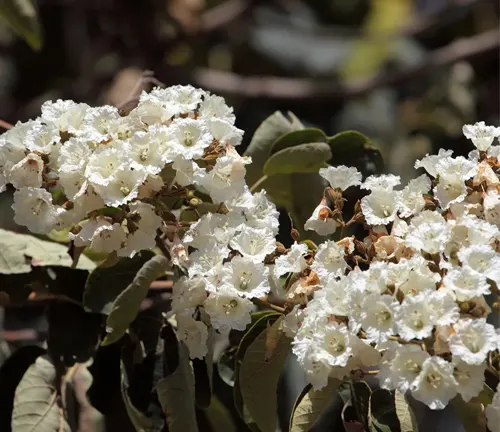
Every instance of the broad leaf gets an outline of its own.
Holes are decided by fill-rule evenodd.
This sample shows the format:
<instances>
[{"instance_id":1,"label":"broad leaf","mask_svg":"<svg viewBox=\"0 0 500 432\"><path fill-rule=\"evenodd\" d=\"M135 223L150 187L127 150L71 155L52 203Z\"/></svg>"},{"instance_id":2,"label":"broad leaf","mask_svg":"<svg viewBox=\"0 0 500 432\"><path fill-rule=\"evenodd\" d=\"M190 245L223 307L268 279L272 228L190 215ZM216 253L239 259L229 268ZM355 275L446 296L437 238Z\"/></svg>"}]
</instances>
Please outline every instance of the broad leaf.
<instances>
[{"instance_id":1,"label":"broad leaf","mask_svg":"<svg viewBox=\"0 0 500 432\"><path fill-rule=\"evenodd\" d=\"M143 251L132 258L123 258L115 265L111 267L98 267L88 276L83 297L83 304L85 309L89 312L101 313L107 315L111 313L113 303L118 296L134 279L137 273L145 263L153 257L154 253L150 251Z\"/></svg>"},{"instance_id":2,"label":"broad leaf","mask_svg":"<svg viewBox=\"0 0 500 432\"><path fill-rule=\"evenodd\" d=\"M194 378L193 373L189 359L189 354L186 346L182 344L179 348L179 363L176 369L169 375L160 380L156 386L159 400L165 414L169 432L198 432L195 411L195 401Z\"/></svg>"},{"instance_id":3,"label":"broad leaf","mask_svg":"<svg viewBox=\"0 0 500 432\"><path fill-rule=\"evenodd\" d=\"M21 274L31 272L31 267L52 266L61 266L71 268L73 263L72 259L68 253L66 246L53 242L43 240L28 234L21 234L6 230L0 229L0 274ZM86 257L81 257L75 269L86 270L91 270L96 267L94 263Z\"/></svg>"},{"instance_id":4,"label":"broad leaf","mask_svg":"<svg viewBox=\"0 0 500 432\"><path fill-rule=\"evenodd\" d=\"M289 351L290 341L284 334L276 341L276 345L270 358L266 359L266 341L268 331L273 331L273 327L279 326L284 316L282 316L272 324L271 329L262 331L256 339L248 346L243 357L239 372L239 382L244 405L248 411L252 419L262 432L274 432L276 428L277 408L277 391L278 381L281 375L282 370Z\"/></svg>"},{"instance_id":5,"label":"broad leaf","mask_svg":"<svg viewBox=\"0 0 500 432\"><path fill-rule=\"evenodd\" d=\"M38 51L41 47L42 41L40 24L38 19L37 12L35 8L33 0L5 0L0 3L0 15L12 28L15 32L25 39L31 48Z\"/></svg>"},{"instance_id":6,"label":"broad leaf","mask_svg":"<svg viewBox=\"0 0 500 432\"><path fill-rule=\"evenodd\" d=\"M217 431L230 432L237 432L237 427L233 420L231 414L227 408L222 404L216 396L212 397L210 405L204 410L207 420L211 427L212 431L217 432Z\"/></svg>"},{"instance_id":7,"label":"broad leaf","mask_svg":"<svg viewBox=\"0 0 500 432\"><path fill-rule=\"evenodd\" d=\"M399 430L400 426L396 413L394 398L390 391L383 389L377 389L371 394L370 399L369 419L370 429L377 432L390 432L395 430Z\"/></svg>"},{"instance_id":8,"label":"broad leaf","mask_svg":"<svg viewBox=\"0 0 500 432\"><path fill-rule=\"evenodd\" d=\"M323 131L319 129L313 128L307 128L305 129L292 131L285 134L278 138L273 144L271 150L270 155L274 154L283 149L296 146L301 144L319 142L327 142L327 137Z\"/></svg>"},{"instance_id":9,"label":"broad leaf","mask_svg":"<svg viewBox=\"0 0 500 432\"><path fill-rule=\"evenodd\" d=\"M292 415L290 423L290 432L304 432L309 431L323 411L332 400L334 395L342 381L331 378L328 383L327 386L319 390L313 390L309 384L298 397L292 412Z\"/></svg>"},{"instance_id":10,"label":"broad leaf","mask_svg":"<svg viewBox=\"0 0 500 432\"><path fill-rule=\"evenodd\" d=\"M401 428L401 432L418 432L418 426L415 415L412 410L405 395L400 392L396 389L394 399L396 412Z\"/></svg>"},{"instance_id":11,"label":"broad leaf","mask_svg":"<svg viewBox=\"0 0 500 432\"><path fill-rule=\"evenodd\" d=\"M252 164L247 166L246 179L249 186L251 186L262 177L263 173L262 169L269 156L271 149L273 143L282 135L294 129L291 123L281 112L276 111L263 122L256 130L249 145L243 155L252 157Z\"/></svg>"},{"instance_id":12,"label":"broad leaf","mask_svg":"<svg viewBox=\"0 0 500 432\"><path fill-rule=\"evenodd\" d=\"M265 175L270 176L278 174L287 174L300 173L317 172L320 168L325 166L326 163L332 156L329 145L325 143L307 143L283 149L277 152L270 157L264 166L263 170Z\"/></svg>"},{"instance_id":13,"label":"broad leaf","mask_svg":"<svg viewBox=\"0 0 500 432\"><path fill-rule=\"evenodd\" d=\"M469 402L465 402L459 394L451 402L451 403L456 413L462 422L465 432L487 432L487 422L484 410L485 407L490 404L493 398L494 394L493 390L485 384L483 389L477 397L472 398Z\"/></svg>"},{"instance_id":14,"label":"broad leaf","mask_svg":"<svg viewBox=\"0 0 500 432\"><path fill-rule=\"evenodd\" d=\"M157 255L145 263L137 273L132 281L125 290L120 293L113 303L111 311L106 322L106 332L108 333L102 343L104 346L118 341L125 333L130 325L137 315L142 302L145 298L149 289L151 283L164 274L164 272L168 269L170 262L165 256Z\"/></svg>"},{"instance_id":15,"label":"broad leaf","mask_svg":"<svg viewBox=\"0 0 500 432\"><path fill-rule=\"evenodd\" d=\"M45 356L40 356L27 370L19 384L16 390L12 418L12 432L31 432L35 431L46 432L72 432L69 425L56 388L55 389L57 375L56 370L52 362Z\"/></svg>"}]
</instances>

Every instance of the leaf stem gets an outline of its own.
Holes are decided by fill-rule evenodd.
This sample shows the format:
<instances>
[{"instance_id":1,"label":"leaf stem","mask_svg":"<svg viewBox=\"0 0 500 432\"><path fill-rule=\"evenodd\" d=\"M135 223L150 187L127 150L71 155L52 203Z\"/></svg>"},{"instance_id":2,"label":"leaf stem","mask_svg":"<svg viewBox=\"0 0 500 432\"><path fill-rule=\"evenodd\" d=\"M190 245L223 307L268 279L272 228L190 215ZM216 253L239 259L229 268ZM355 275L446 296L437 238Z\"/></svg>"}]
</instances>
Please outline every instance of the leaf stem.
<instances>
[{"instance_id":1,"label":"leaf stem","mask_svg":"<svg viewBox=\"0 0 500 432\"><path fill-rule=\"evenodd\" d=\"M263 299L257 298L253 298L252 300L254 304L258 305L259 306L266 307L279 313L284 313L285 309L281 307L268 302L268 301Z\"/></svg>"},{"instance_id":2,"label":"leaf stem","mask_svg":"<svg viewBox=\"0 0 500 432\"><path fill-rule=\"evenodd\" d=\"M259 179L250 187L249 191L252 192L256 190L257 188L269 178L267 175L264 175Z\"/></svg>"}]
</instances>

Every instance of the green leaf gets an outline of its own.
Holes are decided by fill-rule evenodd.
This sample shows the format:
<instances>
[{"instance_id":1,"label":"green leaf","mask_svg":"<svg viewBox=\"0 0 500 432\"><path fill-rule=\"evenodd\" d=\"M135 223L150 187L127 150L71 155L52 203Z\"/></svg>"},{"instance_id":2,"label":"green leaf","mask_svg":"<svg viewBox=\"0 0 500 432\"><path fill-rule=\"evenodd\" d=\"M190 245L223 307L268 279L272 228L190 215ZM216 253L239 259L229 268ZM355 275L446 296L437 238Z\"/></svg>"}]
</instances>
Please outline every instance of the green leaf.
<instances>
[{"instance_id":1,"label":"green leaf","mask_svg":"<svg viewBox=\"0 0 500 432\"><path fill-rule=\"evenodd\" d=\"M313 390L311 385L306 386L298 398L293 409L290 424L290 432L304 432L309 431L323 411L332 400L334 395L342 381L331 378L328 382L327 386L319 390Z\"/></svg>"},{"instance_id":2,"label":"green leaf","mask_svg":"<svg viewBox=\"0 0 500 432\"><path fill-rule=\"evenodd\" d=\"M109 345L119 340L125 333L132 322L136 317L142 302L147 295L151 283L164 274L164 272L168 269L170 262L167 258L158 254L145 263L137 273L132 281L125 290L120 293L113 303L111 311L106 322L106 330L107 334L101 345Z\"/></svg>"},{"instance_id":3,"label":"green leaf","mask_svg":"<svg viewBox=\"0 0 500 432\"><path fill-rule=\"evenodd\" d=\"M371 393L370 399L369 420L370 430L378 432L390 432L400 429L400 425L396 414L394 398L390 391L383 389L378 389Z\"/></svg>"},{"instance_id":4,"label":"green leaf","mask_svg":"<svg viewBox=\"0 0 500 432\"><path fill-rule=\"evenodd\" d=\"M35 8L33 0L3 0L0 5L0 15L10 26L17 34L24 38L31 48L37 51L41 48L42 40L40 24L38 19L37 12Z\"/></svg>"},{"instance_id":5,"label":"green leaf","mask_svg":"<svg viewBox=\"0 0 500 432\"><path fill-rule=\"evenodd\" d=\"M418 432L418 425L413 411L409 405L408 401L405 395L400 392L396 389L394 399L396 412L401 428L401 432Z\"/></svg>"},{"instance_id":6,"label":"green leaf","mask_svg":"<svg viewBox=\"0 0 500 432\"><path fill-rule=\"evenodd\" d=\"M281 112L277 111L270 116L258 127L253 136L249 145L243 155L252 157L252 164L247 166L246 177L247 185L252 186L263 174L263 167L268 158L273 143L282 135L293 130L292 124Z\"/></svg>"},{"instance_id":7,"label":"green leaf","mask_svg":"<svg viewBox=\"0 0 500 432\"><path fill-rule=\"evenodd\" d=\"M195 401L194 378L189 359L188 351L184 344L180 344L179 351L179 364L172 374L165 377L158 382L156 386L159 400L166 417L169 432L198 432L196 420L195 407Z\"/></svg>"},{"instance_id":8,"label":"green leaf","mask_svg":"<svg viewBox=\"0 0 500 432\"><path fill-rule=\"evenodd\" d=\"M207 420L210 425L213 432L223 431L224 432L237 432L237 427L233 420L231 414L227 408L221 402L218 398L214 396L211 401L210 405L204 410Z\"/></svg>"},{"instance_id":9,"label":"green leaf","mask_svg":"<svg viewBox=\"0 0 500 432\"><path fill-rule=\"evenodd\" d=\"M122 359L121 364L121 390L122 396L126 409L129 418L137 432L160 432L163 428L163 424L157 424L154 419L147 416L133 405L133 404L128 393L129 383L125 365Z\"/></svg>"},{"instance_id":10,"label":"green leaf","mask_svg":"<svg viewBox=\"0 0 500 432\"><path fill-rule=\"evenodd\" d=\"M327 142L327 137L323 131L319 129L313 128L305 128L307 129L298 130L289 132L279 137L273 144L270 153L270 155L274 154L283 149L296 146L302 144L318 142Z\"/></svg>"},{"instance_id":11,"label":"green leaf","mask_svg":"<svg viewBox=\"0 0 500 432\"><path fill-rule=\"evenodd\" d=\"M47 432L72 432L68 423L65 412L58 397L58 392L56 388L56 382L57 374L54 365L47 356L40 356L27 370L16 389L12 417L12 432L30 432L34 431Z\"/></svg>"},{"instance_id":12,"label":"green leaf","mask_svg":"<svg viewBox=\"0 0 500 432\"><path fill-rule=\"evenodd\" d=\"M69 254L65 245L43 240L28 234L21 234L6 230L0 229L0 274L16 274L31 273L31 267L58 266L72 268L73 261ZM75 269L86 270L92 270L97 266L89 259L85 257L81 257Z\"/></svg>"},{"instance_id":13,"label":"green leaf","mask_svg":"<svg viewBox=\"0 0 500 432\"><path fill-rule=\"evenodd\" d=\"M267 332L272 330L274 327L279 326L284 317L282 316L274 322L269 330L262 331L259 335L248 347L245 352L239 371L239 382L244 405L248 411L253 421L262 432L274 432L276 428L277 412L277 386L286 359L289 352L290 340L282 333L280 338L276 341L276 345L270 358L266 360L266 346Z\"/></svg>"},{"instance_id":14,"label":"green leaf","mask_svg":"<svg viewBox=\"0 0 500 432\"><path fill-rule=\"evenodd\" d=\"M270 176L278 174L289 174L298 173L317 172L320 168L325 166L325 164L332 156L329 145L325 143L307 143L283 149L273 154L268 160L264 166L264 174Z\"/></svg>"},{"instance_id":15,"label":"green leaf","mask_svg":"<svg viewBox=\"0 0 500 432\"><path fill-rule=\"evenodd\" d=\"M101 313L108 316L111 312L113 303L118 296L127 286L131 284L140 268L155 255L150 251L143 251L132 258L123 258L115 265L111 267L98 267L88 276L83 297L83 303L84 307L88 312Z\"/></svg>"},{"instance_id":16,"label":"green leaf","mask_svg":"<svg viewBox=\"0 0 500 432\"><path fill-rule=\"evenodd\" d=\"M451 403L456 413L462 422L465 432L487 432L487 420L485 415L484 408L491 403L494 395L493 390L485 384L480 394L476 397L472 398L469 402L465 402L459 394L451 402Z\"/></svg>"}]
</instances>

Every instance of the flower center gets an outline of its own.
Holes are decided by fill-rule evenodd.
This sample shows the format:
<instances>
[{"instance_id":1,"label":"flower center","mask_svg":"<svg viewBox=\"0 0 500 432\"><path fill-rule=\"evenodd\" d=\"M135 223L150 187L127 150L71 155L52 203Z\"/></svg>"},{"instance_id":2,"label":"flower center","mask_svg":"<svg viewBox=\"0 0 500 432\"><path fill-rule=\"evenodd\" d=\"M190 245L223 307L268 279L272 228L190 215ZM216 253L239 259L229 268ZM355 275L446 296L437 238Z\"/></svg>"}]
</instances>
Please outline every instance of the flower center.
<instances>
[{"instance_id":1,"label":"flower center","mask_svg":"<svg viewBox=\"0 0 500 432\"><path fill-rule=\"evenodd\" d=\"M426 376L426 380L427 382L432 388L437 389L441 385L442 379L441 375L437 374L438 373L431 372Z\"/></svg>"},{"instance_id":2,"label":"flower center","mask_svg":"<svg viewBox=\"0 0 500 432\"><path fill-rule=\"evenodd\" d=\"M190 147L192 146L194 142L194 138L193 134L189 131L184 131L184 137L183 142L186 147Z\"/></svg>"}]
</instances>

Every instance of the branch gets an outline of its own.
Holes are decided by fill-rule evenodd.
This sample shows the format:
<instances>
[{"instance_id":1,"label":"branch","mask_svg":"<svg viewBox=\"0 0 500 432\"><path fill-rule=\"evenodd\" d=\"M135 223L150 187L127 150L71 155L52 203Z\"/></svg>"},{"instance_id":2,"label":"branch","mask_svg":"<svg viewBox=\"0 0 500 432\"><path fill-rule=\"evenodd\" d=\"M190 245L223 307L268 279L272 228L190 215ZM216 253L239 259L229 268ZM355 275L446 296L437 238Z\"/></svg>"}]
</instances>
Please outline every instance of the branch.
<instances>
[{"instance_id":1,"label":"branch","mask_svg":"<svg viewBox=\"0 0 500 432\"><path fill-rule=\"evenodd\" d=\"M399 84L415 77L440 67L455 63L462 60L474 57L499 48L500 42L497 29L493 29L469 38L458 40L432 52L420 63L394 73L379 74L368 79L359 80L338 84L330 82L323 82L297 78L286 78L266 76L244 77L231 72L219 71L206 68L199 68L194 71L193 81L199 86L218 93L251 98L267 98L283 100L327 100L347 98L364 95L378 88Z\"/></svg>"},{"instance_id":2,"label":"branch","mask_svg":"<svg viewBox=\"0 0 500 432\"><path fill-rule=\"evenodd\" d=\"M249 10L252 5L252 1L248 0L230 0L210 9L202 14L200 18L200 24L199 33L208 33L229 24Z\"/></svg>"}]
</instances>

